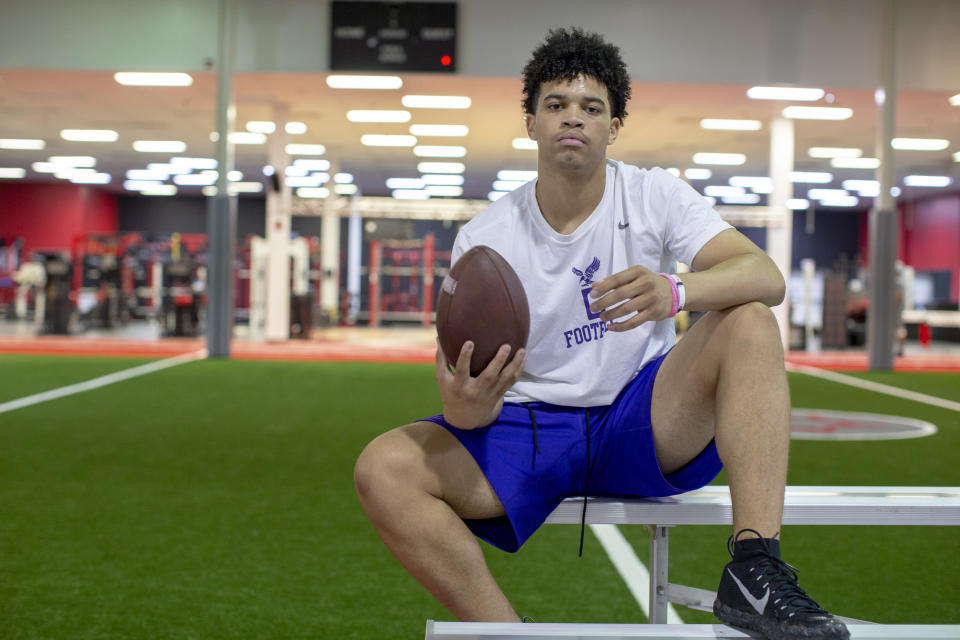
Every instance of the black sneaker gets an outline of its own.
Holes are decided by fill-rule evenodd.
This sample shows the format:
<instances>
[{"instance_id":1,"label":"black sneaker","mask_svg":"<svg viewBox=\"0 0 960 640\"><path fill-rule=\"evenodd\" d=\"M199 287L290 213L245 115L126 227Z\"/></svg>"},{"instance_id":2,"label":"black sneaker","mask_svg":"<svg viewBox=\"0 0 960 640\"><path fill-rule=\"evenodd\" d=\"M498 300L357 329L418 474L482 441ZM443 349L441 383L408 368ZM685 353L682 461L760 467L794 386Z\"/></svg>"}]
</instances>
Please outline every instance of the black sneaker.
<instances>
[{"instance_id":1,"label":"black sneaker","mask_svg":"<svg viewBox=\"0 0 960 640\"><path fill-rule=\"evenodd\" d=\"M724 569L713 608L715 616L724 623L760 632L769 640L846 640L851 636L845 625L823 609L798 586L796 569L780 560L779 540L759 538L735 539L747 531L761 535L747 528L728 540L728 549L733 559Z\"/></svg>"}]
</instances>

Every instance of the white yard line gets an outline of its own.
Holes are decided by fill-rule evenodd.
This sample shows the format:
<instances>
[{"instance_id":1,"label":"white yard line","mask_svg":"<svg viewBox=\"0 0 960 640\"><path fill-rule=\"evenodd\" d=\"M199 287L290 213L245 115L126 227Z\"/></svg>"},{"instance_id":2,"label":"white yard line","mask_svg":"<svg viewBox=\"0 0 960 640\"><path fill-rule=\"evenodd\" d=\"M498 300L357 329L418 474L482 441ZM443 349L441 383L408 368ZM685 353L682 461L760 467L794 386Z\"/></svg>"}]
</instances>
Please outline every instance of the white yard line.
<instances>
[{"instance_id":1,"label":"white yard line","mask_svg":"<svg viewBox=\"0 0 960 640\"><path fill-rule=\"evenodd\" d=\"M632 546L624 537L615 524L590 524L590 528L601 544L615 567L645 614L649 618L649 571L637 556ZM667 605L667 623L672 624L682 624L682 620L671 603Z\"/></svg>"},{"instance_id":2,"label":"white yard line","mask_svg":"<svg viewBox=\"0 0 960 640\"><path fill-rule=\"evenodd\" d=\"M206 348L195 352L184 354L116 372L82 382L35 394L6 402L0 404L0 414L48 401L91 390L192 361L205 358L207 354Z\"/></svg>"},{"instance_id":3,"label":"white yard line","mask_svg":"<svg viewBox=\"0 0 960 640\"><path fill-rule=\"evenodd\" d=\"M953 401L863 379L805 365L799 365L787 363L787 370L798 372L828 380L884 394L902 398L954 411L960 412L960 402Z\"/></svg>"}]
</instances>

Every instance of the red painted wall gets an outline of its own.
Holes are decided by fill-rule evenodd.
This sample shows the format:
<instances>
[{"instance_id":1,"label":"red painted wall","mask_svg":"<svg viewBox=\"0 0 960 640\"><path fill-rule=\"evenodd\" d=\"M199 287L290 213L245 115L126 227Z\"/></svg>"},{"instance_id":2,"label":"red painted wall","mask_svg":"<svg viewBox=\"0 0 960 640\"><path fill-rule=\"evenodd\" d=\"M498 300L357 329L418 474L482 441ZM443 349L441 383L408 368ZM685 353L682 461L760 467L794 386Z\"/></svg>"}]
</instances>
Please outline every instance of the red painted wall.
<instances>
[{"instance_id":1,"label":"red painted wall","mask_svg":"<svg viewBox=\"0 0 960 640\"><path fill-rule=\"evenodd\" d=\"M38 250L70 251L76 236L86 233L115 233L118 229L117 203L114 195L96 190L88 186L63 183L56 184L0 183L0 236L8 239L22 235L25 240L23 257L27 260L31 251Z\"/></svg>"}]
</instances>

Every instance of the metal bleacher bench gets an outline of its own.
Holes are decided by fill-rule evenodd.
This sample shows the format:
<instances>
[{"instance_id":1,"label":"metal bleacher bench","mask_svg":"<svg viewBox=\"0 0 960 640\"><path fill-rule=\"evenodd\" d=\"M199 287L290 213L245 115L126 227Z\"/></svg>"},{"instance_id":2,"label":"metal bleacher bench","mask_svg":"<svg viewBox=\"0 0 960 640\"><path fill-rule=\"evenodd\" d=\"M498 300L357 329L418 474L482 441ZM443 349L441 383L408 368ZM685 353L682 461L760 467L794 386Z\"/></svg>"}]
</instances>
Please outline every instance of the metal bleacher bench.
<instances>
[{"instance_id":1,"label":"metal bleacher bench","mask_svg":"<svg viewBox=\"0 0 960 640\"><path fill-rule=\"evenodd\" d=\"M586 524L644 524L650 533L649 574L649 624L628 625L568 624L515 625L500 623L427 622L426 640L454 640L535 637L623 638L644 637L687 638L745 638L750 636L741 631L722 625L667 625L667 607L670 602L708 611L712 610L715 592L670 583L668 576L669 528L680 525L715 525L732 524L732 507L728 487L713 485L692 492L667 498L623 499L589 497L587 505ZM800 486L787 486L783 516L783 525L857 525L960 526L960 487ZM849 626L853 638L960 638L960 625L874 625L851 620ZM580 524L583 497L566 498L547 519L546 524Z\"/></svg>"}]
</instances>

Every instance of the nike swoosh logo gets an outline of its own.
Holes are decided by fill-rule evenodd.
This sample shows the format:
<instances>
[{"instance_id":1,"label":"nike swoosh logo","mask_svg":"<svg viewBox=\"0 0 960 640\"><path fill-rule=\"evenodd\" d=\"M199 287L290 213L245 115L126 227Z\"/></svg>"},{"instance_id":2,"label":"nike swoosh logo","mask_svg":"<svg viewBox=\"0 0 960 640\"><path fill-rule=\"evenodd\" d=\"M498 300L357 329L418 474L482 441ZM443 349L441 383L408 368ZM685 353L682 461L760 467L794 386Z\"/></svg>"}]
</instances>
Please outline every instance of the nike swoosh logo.
<instances>
[{"instance_id":1,"label":"nike swoosh logo","mask_svg":"<svg viewBox=\"0 0 960 640\"><path fill-rule=\"evenodd\" d=\"M618 221L618 227L621 231L629 226L629 222L625 223Z\"/></svg>"},{"instance_id":2,"label":"nike swoosh logo","mask_svg":"<svg viewBox=\"0 0 960 640\"><path fill-rule=\"evenodd\" d=\"M770 595L770 591L768 587L762 598L755 598L728 567L727 571L732 578L747 601L757 612L757 613L762 615Z\"/></svg>"}]
</instances>

